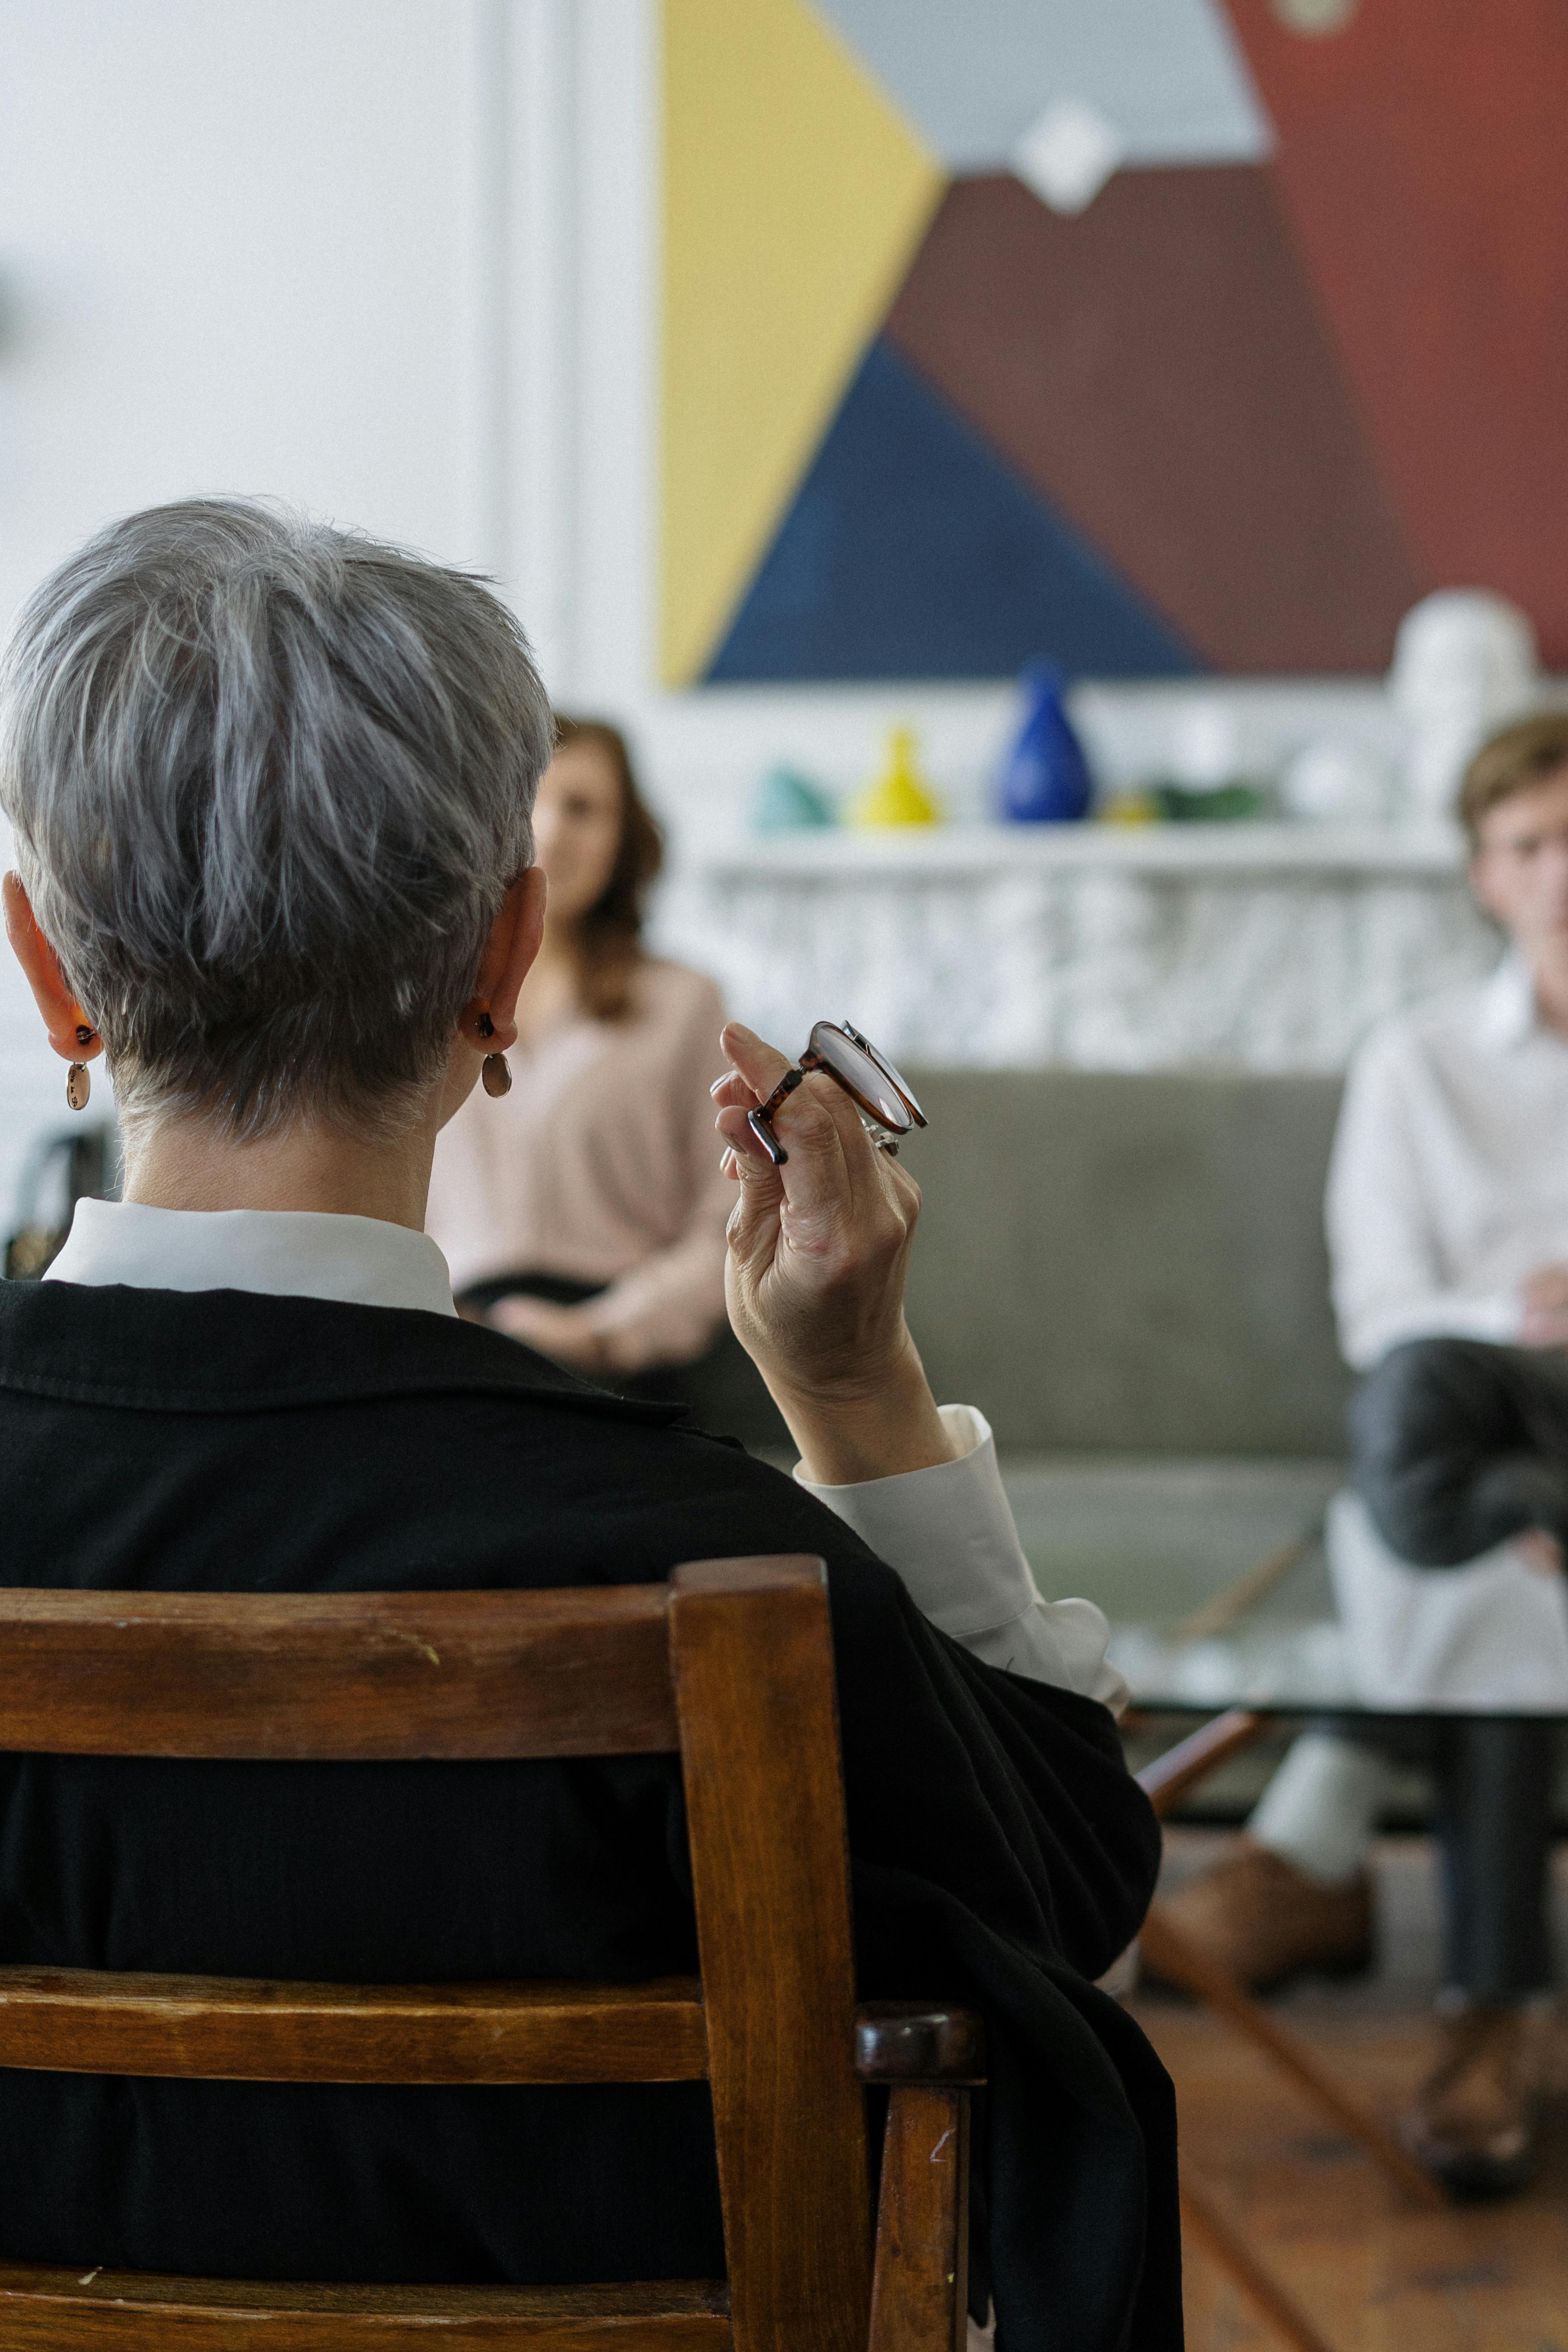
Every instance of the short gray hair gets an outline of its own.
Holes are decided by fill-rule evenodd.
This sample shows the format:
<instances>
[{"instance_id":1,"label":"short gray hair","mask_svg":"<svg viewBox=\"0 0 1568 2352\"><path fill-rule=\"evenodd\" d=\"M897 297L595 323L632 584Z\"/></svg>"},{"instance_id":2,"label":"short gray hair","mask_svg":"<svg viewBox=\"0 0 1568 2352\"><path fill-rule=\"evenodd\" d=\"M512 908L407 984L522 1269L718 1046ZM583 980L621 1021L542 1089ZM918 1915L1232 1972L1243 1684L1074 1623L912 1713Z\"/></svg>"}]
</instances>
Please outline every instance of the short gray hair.
<instances>
[{"instance_id":1,"label":"short gray hair","mask_svg":"<svg viewBox=\"0 0 1568 2352\"><path fill-rule=\"evenodd\" d=\"M0 670L0 803L14 824L20 876L72 989L102 1036L123 1112L133 1123L183 1110L212 1118L234 1137L254 1140L299 1118L374 1133L404 1126L438 1075L506 889L531 861L532 795L553 741L551 709L521 627L482 581L395 548L247 499L171 503L114 523L59 567L26 604Z\"/></svg>"}]
</instances>

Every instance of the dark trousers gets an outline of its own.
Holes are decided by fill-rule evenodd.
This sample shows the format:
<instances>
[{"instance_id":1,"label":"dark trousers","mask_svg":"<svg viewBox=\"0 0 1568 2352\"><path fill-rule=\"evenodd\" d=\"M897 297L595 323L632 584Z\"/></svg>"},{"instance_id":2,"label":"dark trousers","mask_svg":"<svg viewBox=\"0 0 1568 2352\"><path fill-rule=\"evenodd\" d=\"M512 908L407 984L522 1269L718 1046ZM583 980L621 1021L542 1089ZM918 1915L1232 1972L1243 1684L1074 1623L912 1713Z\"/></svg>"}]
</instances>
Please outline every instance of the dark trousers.
<instances>
[{"instance_id":1,"label":"dark trousers","mask_svg":"<svg viewBox=\"0 0 1568 2352\"><path fill-rule=\"evenodd\" d=\"M1553 1979L1548 1908L1555 1726L1536 1720L1500 1717L1378 1718L1359 1716L1324 1719L1316 1727L1384 1755L1394 1763L1424 1767L1432 1777L1444 1897L1446 1979L1477 2001L1505 2004L1546 1988Z\"/></svg>"},{"instance_id":2,"label":"dark trousers","mask_svg":"<svg viewBox=\"0 0 1568 2352\"><path fill-rule=\"evenodd\" d=\"M1440 1570L1465 1564L1525 1528L1545 1528L1568 1547L1568 1354L1446 1338L1408 1342L1390 1351L1358 1387L1349 1412L1354 1483L1384 1540L1399 1557L1417 1566Z\"/></svg>"},{"instance_id":3,"label":"dark trousers","mask_svg":"<svg viewBox=\"0 0 1568 2352\"><path fill-rule=\"evenodd\" d=\"M1354 1483L1386 1544L1403 1559L1436 1573L1466 1563L1528 1528L1545 1528L1568 1546L1568 1360L1559 1353L1436 1338L1395 1348L1362 1382L1350 1410ZM1448 1717L1423 1723L1362 1717L1334 1722L1335 1732L1405 1762L1422 1761L1433 1773L1444 1874L1449 1979L1478 2000L1506 2001L1546 1987L1552 1974L1547 1899L1555 1727L1519 1717Z\"/></svg>"}]
</instances>

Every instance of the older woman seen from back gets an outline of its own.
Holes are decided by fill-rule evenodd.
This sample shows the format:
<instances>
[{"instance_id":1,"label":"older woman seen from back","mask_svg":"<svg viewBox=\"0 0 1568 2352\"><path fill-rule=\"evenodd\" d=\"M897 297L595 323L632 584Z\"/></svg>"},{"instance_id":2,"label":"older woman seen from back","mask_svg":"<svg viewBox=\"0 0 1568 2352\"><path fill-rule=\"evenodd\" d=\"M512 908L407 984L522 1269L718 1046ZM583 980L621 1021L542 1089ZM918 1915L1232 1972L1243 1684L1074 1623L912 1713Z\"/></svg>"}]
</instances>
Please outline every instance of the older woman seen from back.
<instances>
[{"instance_id":1,"label":"older woman seen from back","mask_svg":"<svg viewBox=\"0 0 1568 2352\"><path fill-rule=\"evenodd\" d=\"M712 1147L736 1181L725 1275L731 1312L802 1453L795 1480L687 1425L674 1409L611 1394L456 1313L445 1261L423 1227L437 1132L519 1034L518 1003L544 927L529 814L553 735L548 704L518 625L482 583L391 548L237 500L156 509L109 529L44 583L25 610L0 682L0 794L17 842L5 924L73 1092L106 1060L124 1124L124 1199L85 1202L44 1281L0 1283L0 1583L201 1592L474 1591L659 1581L684 1559L795 1551L824 1562L833 1621L863 1990L980 2001L995 2030L977 2267L1013 2345L1163 2346L1180 2336L1170 2089L1135 2025L1089 1985L1136 1931L1158 1861L1156 1825L1121 1762L1100 1612L1037 1596L978 1414L933 1403L901 1307L919 1195L835 1085L811 1075L782 1101L783 1169L751 1141L746 1113L793 1073L783 1054L732 1027ZM0 1963L353 1982L656 1979L696 1969L679 1760L670 1755L363 1767L0 1754ZM257 2279L555 2283L722 2276L724 2250L706 2084L408 2088L195 2082L0 2068L0 2261Z\"/></svg>"}]
</instances>

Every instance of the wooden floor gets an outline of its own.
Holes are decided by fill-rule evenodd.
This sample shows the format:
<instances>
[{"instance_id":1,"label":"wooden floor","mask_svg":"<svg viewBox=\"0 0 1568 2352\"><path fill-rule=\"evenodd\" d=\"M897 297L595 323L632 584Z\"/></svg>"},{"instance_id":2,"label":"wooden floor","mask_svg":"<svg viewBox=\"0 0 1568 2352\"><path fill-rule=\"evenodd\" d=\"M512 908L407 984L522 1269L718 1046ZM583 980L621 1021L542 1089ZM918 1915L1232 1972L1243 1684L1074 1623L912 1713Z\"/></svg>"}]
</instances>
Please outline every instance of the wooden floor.
<instances>
[{"instance_id":1,"label":"wooden floor","mask_svg":"<svg viewBox=\"0 0 1568 2352\"><path fill-rule=\"evenodd\" d=\"M1557 2093L1549 2115L1540 2178L1522 2198L1434 2215L1414 2210L1247 2050L1200 2009L1143 1994L1132 2005L1176 2082L1184 2163L1339 2352L1568 2352L1568 2099ZM1428 1852L1421 1841L1401 1840L1381 1851L1379 1875L1387 1935L1378 1974L1359 1987L1305 1987L1282 2004L1282 2012L1385 2116L1394 2117L1430 2063L1437 1909ZM1280 2341L1199 2250L1188 2245L1186 2302L1189 2352L1269 2352ZM1174 1836L1176 1868L1204 1853L1205 1842ZM1568 1876L1560 1882L1560 1908L1568 1909Z\"/></svg>"}]
</instances>

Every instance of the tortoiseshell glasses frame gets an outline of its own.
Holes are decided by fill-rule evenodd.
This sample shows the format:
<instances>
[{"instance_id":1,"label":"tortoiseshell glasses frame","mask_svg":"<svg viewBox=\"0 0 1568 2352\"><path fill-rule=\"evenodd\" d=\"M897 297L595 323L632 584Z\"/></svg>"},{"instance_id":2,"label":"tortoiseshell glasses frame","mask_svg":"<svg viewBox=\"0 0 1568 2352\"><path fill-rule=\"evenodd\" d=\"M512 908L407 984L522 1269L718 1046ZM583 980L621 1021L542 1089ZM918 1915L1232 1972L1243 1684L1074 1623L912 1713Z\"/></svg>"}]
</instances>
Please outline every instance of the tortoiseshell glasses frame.
<instances>
[{"instance_id":1,"label":"tortoiseshell glasses frame","mask_svg":"<svg viewBox=\"0 0 1568 2352\"><path fill-rule=\"evenodd\" d=\"M748 1124L775 1167L784 1165L789 1155L773 1129L777 1110L810 1073L821 1072L833 1079L849 1097L879 1148L896 1157L900 1138L928 1123L911 1090L890 1062L847 1020L839 1023L819 1022L813 1025L807 1047L766 1100L748 1114Z\"/></svg>"}]
</instances>

